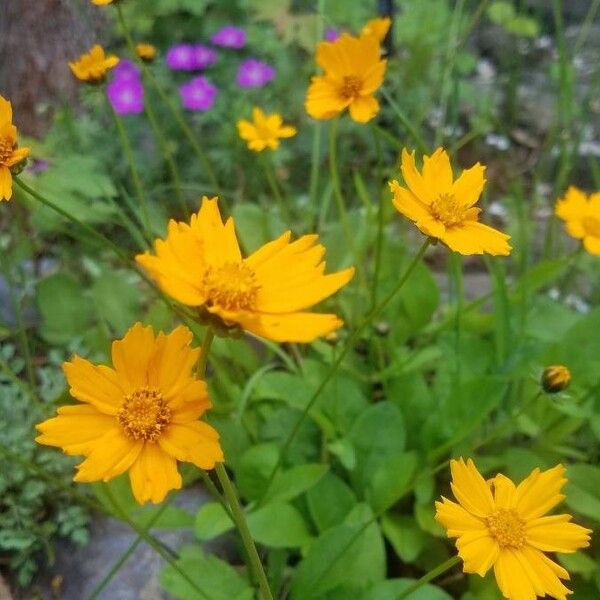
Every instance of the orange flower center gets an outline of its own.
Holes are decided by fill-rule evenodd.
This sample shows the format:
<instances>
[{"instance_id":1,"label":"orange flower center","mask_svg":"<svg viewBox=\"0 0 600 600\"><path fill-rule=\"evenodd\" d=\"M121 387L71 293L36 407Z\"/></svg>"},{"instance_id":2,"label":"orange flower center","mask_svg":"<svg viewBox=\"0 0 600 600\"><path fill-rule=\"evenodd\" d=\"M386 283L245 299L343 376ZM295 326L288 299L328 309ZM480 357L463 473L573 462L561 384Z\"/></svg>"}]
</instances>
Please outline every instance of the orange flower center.
<instances>
[{"instance_id":1,"label":"orange flower center","mask_svg":"<svg viewBox=\"0 0 600 600\"><path fill-rule=\"evenodd\" d=\"M430 211L436 220L442 222L445 226L450 227L463 222L465 218L465 213L467 209L459 204L453 194L442 194L431 203L430 207Z\"/></svg>"},{"instance_id":2,"label":"orange flower center","mask_svg":"<svg viewBox=\"0 0 600 600\"><path fill-rule=\"evenodd\" d=\"M600 218L593 216L587 216L583 218L582 224L587 234L597 237L600 237Z\"/></svg>"},{"instance_id":3,"label":"orange flower center","mask_svg":"<svg viewBox=\"0 0 600 600\"><path fill-rule=\"evenodd\" d=\"M12 157L15 145L14 140L7 136L0 139L0 164L3 164L8 161Z\"/></svg>"},{"instance_id":4,"label":"orange flower center","mask_svg":"<svg viewBox=\"0 0 600 600\"><path fill-rule=\"evenodd\" d=\"M243 310L252 310L255 305L260 287L256 280L256 275L248 266L243 263L228 262L217 268L209 267L205 272L202 279L202 283L207 299L206 304L234 311Z\"/></svg>"},{"instance_id":5,"label":"orange flower center","mask_svg":"<svg viewBox=\"0 0 600 600\"><path fill-rule=\"evenodd\" d=\"M495 538L501 548L520 548L524 546L525 542L525 523L513 509L499 509L490 516L485 519L485 521L491 536Z\"/></svg>"},{"instance_id":6,"label":"orange flower center","mask_svg":"<svg viewBox=\"0 0 600 600\"><path fill-rule=\"evenodd\" d=\"M117 418L127 437L136 440L155 441L169 424L171 420L171 411L164 400L160 391L146 387L137 390L126 396L123 404L117 414Z\"/></svg>"},{"instance_id":7,"label":"orange flower center","mask_svg":"<svg viewBox=\"0 0 600 600\"><path fill-rule=\"evenodd\" d=\"M359 94L362 88L362 80L358 77L354 75L350 75L348 76L344 76L339 92L340 96L345 99L348 100L356 98Z\"/></svg>"}]
</instances>

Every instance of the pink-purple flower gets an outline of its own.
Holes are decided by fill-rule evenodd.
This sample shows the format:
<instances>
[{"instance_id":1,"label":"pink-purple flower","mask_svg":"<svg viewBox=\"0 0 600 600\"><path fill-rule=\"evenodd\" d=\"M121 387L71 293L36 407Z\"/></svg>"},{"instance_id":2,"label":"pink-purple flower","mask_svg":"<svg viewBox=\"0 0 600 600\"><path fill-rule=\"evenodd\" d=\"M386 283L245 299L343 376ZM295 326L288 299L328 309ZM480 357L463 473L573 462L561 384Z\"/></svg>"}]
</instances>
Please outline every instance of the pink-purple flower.
<instances>
[{"instance_id":1,"label":"pink-purple flower","mask_svg":"<svg viewBox=\"0 0 600 600\"><path fill-rule=\"evenodd\" d=\"M144 110L144 89L141 81L131 79L114 79L107 87L107 94L113 108L118 115L139 114Z\"/></svg>"},{"instance_id":2,"label":"pink-purple flower","mask_svg":"<svg viewBox=\"0 0 600 600\"><path fill-rule=\"evenodd\" d=\"M205 45L199 44L193 46L193 60L195 64L195 69L203 69L208 67L212 65L216 62L217 58L217 54L215 50Z\"/></svg>"},{"instance_id":3,"label":"pink-purple flower","mask_svg":"<svg viewBox=\"0 0 600 600\"><path fill-rule=\"evenodd\" d=\"M246 40L246 34L243 29L230 25L226 25L216 32L211 38L212 43L218 46L237 49L244 47Z\"/></svg>"},{"instance_id":4,"label":"pink-purple flower","mask_svg":"<svg viewBox=\"0 0 600 600\"><path fill-rule=\"evenodd\" d=\"M112 72L113 80L126 81L139 81L141 76L140 69L131 61L127 59L120 59L119 63L113 68Z\"/></svg>"},{"instance_id":5,"label":"pink-purple flower","mask_svg":"<svg viewBox=\"0 0 600 600\"><path fill-rule=\"evenodd\" d=\"M237 74L237 82L240 87L248 88L253 87L262 87L274 79L275 75L275 69L267 63L257 59L250 58L243 61L239 66Z\"/></svg>"},{"instance_id":6,"label":"pink-purple flower","mask_svg":"<svg viewBox=\"0 0 600 600\"><path fill-rule=\"evenodd\" d=\"M203 76L198 76L187 83L180 86L179 91L183 107L188 110L197 111L207 111L213 106L218 92L217 88L213 85Z\"/></svg>"},{"instance_id":7,"label":"pink-purple flower","mask_svg":"<svg viewBox=\"0 0 600 600\"><path fill-rule=\"evenodd\" d=\"M193 71L203 69L215 63L217 59L217 55L215 50L205 45L199 44L178 44L173 46L167 51L166 58L167 66L173 70Z\"/></svg>"},{"instance_id":8,"label":"pink-purple flower","mask_svg":"<svg viewBox=\"0 0 600 600\"><path fill-rule=\"evenodd\" d=\"M333 42L337 40L339 38L340 34L339 30L335 28L331 27L327 27L325 30L324 34L324 38L326 41Z\"/></svg>"}]
</instances>

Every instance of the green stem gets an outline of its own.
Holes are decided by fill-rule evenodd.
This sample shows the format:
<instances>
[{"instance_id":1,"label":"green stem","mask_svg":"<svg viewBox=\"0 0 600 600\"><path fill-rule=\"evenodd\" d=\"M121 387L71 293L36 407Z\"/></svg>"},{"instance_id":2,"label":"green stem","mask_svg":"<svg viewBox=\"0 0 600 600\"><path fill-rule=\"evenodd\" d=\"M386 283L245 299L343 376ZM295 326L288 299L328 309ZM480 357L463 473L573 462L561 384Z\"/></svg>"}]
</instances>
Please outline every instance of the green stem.
<instances>
[{"instance_id":1,"label":"green stem","mask_svg":"<svg viewBox=\"0 0 600 600\"><path fill-rule=\"evenodd\" d=\"M272 482L283 462L285 455L312 407L317 400L327 384L332 379L346 356L354 346L362 333L367 327L387 306L401 289L421 260L431 242L429 237L424 242L415 256L412 260L396 285L375 307L369 311L363 320L354 330L341 351L336 357L326 374L310 398L286 439L283 445L277 461L270 475L265 489L269 489Z\"/></svg>"},{"instance_id":2,"label":"green stem","mask_svg":"<svg viewBox=\"0 0 600 600\"><path fill-rule=\"evenodd\" d=\"M139 59L135 50L135 46L128 27L125 21L121 6L117 3L116 7L118 19L120 26L129 48L132 55L138 62L145 77L150 80L156 91L169 110L192 147L215 191L224 204L218 180L213 170L206 154L197 141L194 134L172 99L165 91L156 79L151 71L144 62Z\"/></svg>"},{"instance_id":3,"label":"green stem","mask_svg":"<svg viewBox=\"0 0 600 600\"><path fill-rule=\"evenodd\" d=\"M146 235L150 236L150 230L148 208L140 176L136 164L132 148L130 143L121 118L117 113L114 108L110 105L117 130L126 159L128 163L129 169L142 215L142 221Z\"/></svg>"},{"instance_id":4,"label":"green stem","mask_svg":"<svg viewBox=\"0 0 600 600\"><path fill-rule=\"evenodd\" d=\"M293 221L289 210L281 191L279 184L278 184L270 157L265 156L264 153L260 153L260 157L268 183L275 198L279 206L282 218L288 223L292 223Z\"/></svg>"},{"instance_id":5,"label":"green stem","mask_svg":"<svg viewBox=\"0 0 600 600\"><path fill-rule=\"evenodd\" d=\"M423 586L460 563L460 556L454 556L431 570L418 580L398 595L395 600L402 600L408 597Z\"/></svg>"},{"instance_id":6,"label":"green stem","mask_svg":"<svg viewBox=\"0 0 600 600\"><path fill-rule=\"evenodd\" d=\"M273 600L267 577L248 527L244 513L241 507L233 484L230 479L224 466L219 463L215 468L217 476L220 482L231 510L232 516L242 540L244 546L253 572L258 583L262 600Z\"/></svg>"},{"instance_id":7,"label":"green stem","mask_svg":"<svg viewBox=\"0 0 600 600\"><path fill-rule=\"evenodd\" d=\"M426 153L428 150L426 145L417 128L413 125L405 114L386 89L382 86L381 91L382 95L387 101L394 112L400 121L404 126L417 144L418 148L422 153Z\"/></svg>"},{"instance_id":8,"label":"green stem","mask_svg":"<svg viewBox=\"0 0 600 600\"><path fill-rule=\"evenodd\" d=\"M197 376L203 379L205 375L210 348L214 339L214 331L209 325L205 330L204 337L202 342L201 351L197 363Z\"/></svg>"},{"instance_id":9,"label":"green stem","mask_svg":"<svg viewBox=\"0 0 600 600\"><path fill-rule=\"evenodd\" d=\"M382 177L381 165L382 161L380 140L375 125L371 126L376 149L377 165L376 169L378 208L377 213L378 217L377 224L377 231L375 251L375 263L372 286L371 308L376 305L382 258L383 250L383 242L384 238L383 234L385 222L385 213L383 201L385 196L381 193Z\"/></svg>"},{"instance_id":10,"label":"green stem","mask_svg":"<svg viewBox=\"0 0 600 600\"><path fill-rule=\"evenodd\" d=\"M17 176L13 176L13 180L26 192L35 199L73 223L77 225L96 239L112 250L123 260L130 264L130 258L119 246L87 224L81 221L49 200L27 185Z\"/></svg>"}]
</instances>

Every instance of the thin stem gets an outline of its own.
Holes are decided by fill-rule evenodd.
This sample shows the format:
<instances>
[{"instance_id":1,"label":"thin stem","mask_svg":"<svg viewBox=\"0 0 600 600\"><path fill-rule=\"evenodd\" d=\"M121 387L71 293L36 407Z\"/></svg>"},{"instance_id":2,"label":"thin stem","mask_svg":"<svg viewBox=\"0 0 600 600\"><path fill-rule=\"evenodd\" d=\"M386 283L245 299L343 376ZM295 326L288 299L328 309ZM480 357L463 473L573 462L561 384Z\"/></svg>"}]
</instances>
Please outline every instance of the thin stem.
<instances>
[{"instance_id":1,"label":"thin stem","mask_svg":"<svg viewBox=\"0 0 600 600\"><path fill-rule=\"evenodd\" d=\"M197 363L197 375L203 379L205 375L210 348L214 339L214 331L209 325L205 330L204 337L202 342L201 351Z\"/></svg>"},{"instance_id":2,"label":"thin stem","mask_svg":"<svg viewBox=\"0 0 600 600\"><path fill-rule=\"evenodd\" d=\"M454 556L431 570L418 580L398 595L395 600L402 600L408 597L423 586L460 563L460 556Z\"/></svg>"},{"instance_id":3,"label":"thin stem","mask_svg":"<svg viewBox=\"0 0 600 600\"><path fill-rule=\"evenodd\" d=\"M378 215L377 226L377 231L375 251L375 264L372 285L372 291L371 306L376 306L382 258L384 237L383 234L385 222L385 213L383 201L383 195L381 191L382 179L381 162L382 164L381 146L376 127L372 125L371 127L375 144L377 161L376 174L378 206L377 215Z\"/></svg>"},{"instance_id":4,"label":"thin stem","mask_svg":"<svg viewBox=\"0 0 600 600\"><path fill-rule=\"evenodd\" d=\"M418 148L422 153L426 153L428 149L417 128L413 125L405 114L386 89L382 86L381 92L400 121L404 126L417 144Z\"/></svg>"},{"instance_id":5,"label":"thin stem","mask_svg":"<svg viewBox=\"0 0 600 600\"><path fill-rule=\"evenodd\" d=\"M109 102L110 107L125 156L128 163L129 169L142 215L142 220L145 232L149 236L150 230L148 208L141 180L134 157L132 148L130 143L121 118Z\"/></svg>"},{"instance_id":6,"label":"thin stem","mask_svg":"<svg viewBox=\"0 0 600 600\"><path fill-rule=\"evenodd\" d=\"M280 209L281 215L287 223L291 223L292 219L287 205L283 196L274 171L272 162L269 157L265 156L264 153L260 153L260 157L268 183Z\"/></svg>"},{"instance_id":7,"label":"thin stem","mask_svg":"<svg viewBox=\"0 0 600 600\"><path fill-rule=\"evenodd\" d=\"M327 384L332 379L346 356L354 346L365 329L387 306L401 289L421 260L431 242L429 237L423 243L416 255L412 260L396 285L375 307L369 311L363 320L354 330L341 351L334 360L325 376L311 396L284 443L276 463L270 475L265 489L269 489L271 484L283 461L290 446L307 416Z\"/></svg>"},{"instance_id":8,"label":"thin stem","mask_svg":"<svg viewBox=\"0 0 600 600\"><path fill-rule=\"evenodd\" d=\"M137 60L145 77L149 79L157 92L175 119L191 146L200 162L214 189L224 203L218 180L206 154L197 141L194 134L184 118L172 100L159 83L152 72L143 61L138 58L130 31L125 21L121 6L117 3L116 7L119 24L133 57Z\"/></svg>"},{"instance_id":9,"label":"thin stem","mask_svg":"<svg viewBox=\"0 0 600 600\"><path fill-rule=\"evenodd\" d=\"M220 482L227 500L231 509L233 519L240 535L253 571L258 583L262 600L273 600L267 577L248 527L244 513L240 505L237 494L224 466L220 462L215 468L217 476Z\"/></svg>"}]
</instances>

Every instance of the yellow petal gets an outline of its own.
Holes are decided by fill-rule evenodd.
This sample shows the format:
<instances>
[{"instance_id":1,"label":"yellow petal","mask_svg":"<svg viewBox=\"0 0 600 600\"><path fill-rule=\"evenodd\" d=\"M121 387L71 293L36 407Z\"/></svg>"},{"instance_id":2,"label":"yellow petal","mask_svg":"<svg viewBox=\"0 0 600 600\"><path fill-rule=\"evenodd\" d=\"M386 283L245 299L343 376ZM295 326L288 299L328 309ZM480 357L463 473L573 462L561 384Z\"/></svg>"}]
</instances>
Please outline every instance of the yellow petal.
<instances>
[{"instance_id":1,"label":"yellow petal","mask_svg":"<svg viewBox=\"0 0 600 600\"><path fill-rule=\"evenodd\" d=\"M175 459L163 451L158 443L146 443L129 472L131 486L134 497L139 504L143 504L147 502L160 503L170 490L181 488L182 482Z\"/></svg>"},{"instance_id":2,"label":"yellow petal","mask_svg":"<svg viewBox=\"0 0 600 600\"><path fill-rule=\"evenodd\" d=\"M127 438L120 427L114 427L95 443L86 460L77 466L78 471L73 480L79 482L107 481L128 470L140 453L143 445L143 441L135 441Z\"/></svg>"},{"instance_id":3,"label":"yellow petal","mask_svg":"<svg viewBox=\"0 0 600 600\"><path fill-rule=\"evenodd\" d=\"M204 470L213 469L216 463L224 462L223 452L219 443L219 435L209 424L198 421L181 424L171 424L159 439L159 444L163 450L178 460L192 463Z\"/></svg>"},{"instance_id":4,"label":"yellow petal","mask_svg":"<svg viewBox=\"0 0 600 600\"><path fill-rule=\"evenodd\" d=\"M126 386L126 380L121 380L115 371L109 367L102 365L97 366L76 355L71 360L63 364L63 370L70 388L70 394L79 400L91 404L101 412L110 415L115 415L122 404L127 391Z\"/></svg>"},{"instance_id":5,"label":"yellow petal","mask_svg":"<svg viewBox=\"0 0 600 600\"><path fill-rule=\"evenodd\" d=\"M6 200L10 200L12 197L12 176L9 168L0 164L0 201Z\"/></svg>"},{"instance_id":6,"label":"yellow petal","mask_svg":"<svg viewBox=\"0 0 600 600\"><path fill-rule=\"evenodd\" d=\"M575 186L570 186L567 190L564 197L558 201L555 207L555 212L558 217L566 221L574 220L578 220L582 218L586 215L588 202L586 194Z\"/></svg>"},{"instance_id":7,"label":"yellow petal","mask_svg":"<svg viewBox=\"0 0 600 600\"><path fill-rule=\"evenodd\" d=\"M534 519L543 515L549 511L563 500L565 495L559 493L567 480L565 476L566 469L560 464L550 469L542 472L537 468L524 480L517 487L517 497L516 508L522 519Z\"/></svg>"},{"instance_id":8,"label":"yellow petal","mask_svg":"<svg viewBox=\"0 0 600 600\"><path fill-rule=\"evenodd\" d=\"M494 571L497 583L504 597L510 600L536 600L536 595L534 587L527 573L523 568L512 550L502 549L494 565Z\"/></svg>"},{"instance_id":9,"label":"yellow petal","mask_svg":"<svg viewBox=\"0 0 600 600\"><path fill-rule=\"evenodd\" d=\"M583 240L583 244L587 252L593 255L600 256L600 237L592 236L587 235Z\"/></svg>"},{"instance_id":10,"label":"yellow petal","mask_svg":"<svg viewBox=\"0 0 600 600\"><path fill-rule=\"evenodd\" d=\"M425 205L410 191L402 186L395 180L388 183L393 195L393 201L394 207L402 214L413 221L428 220L431 216Z\"/></svg>"},{"instance_id":11,"label":"yellow petal","mask_svg":"<svg viewBox=\"0 0 600 600\"><path fill-rule=\"evenodd\" d=\"M122 340L112 342L112 361L119 378L127 384L129 392L149 385L149 375L150 361L154 353L155 345L154 333L151 326L144 327L139 321L129 329Z\"/></svg>"},{"instance_id":12,"label":"yellow petal","mask_svg":"<svg viewBox=\"0 0 600 600\"><path fill-rule=\"evenodd\" d=\"M0 126L5 123L12 123L12 107L10 102L0 95Z\"/></svg>"},{"instance_id":13,"label":"yellow petal","mask_svg":"<svg viewBox=\"0 0 600 600\"><path fill-rule=\"evenodd\" d=\"M374 96L371 95L367 96L360 96L356 98L350 103L349 108L350 115L353 120L359 123L364 123L369 121L376 115L379 110L379 102Z\"/></svg>"},{"instance_id":14,"label":"yellow petal","mask_svg":"<svg viewBox=\"0 0 600 600\"><path fill-rule=\"evenodd\" d=\"M510 254L511 247L508 243L510 236L481 223L474 221L465 221L464 223L451 227L446 228L444 235L439 237L449 248L461 254L465 255L482 254L486 253L496 256L505 256Z\"/></svg>"},{"instance_id":15,"label":"yellow petal","mask_svg":"<svg viewBox=\"0 0 600 600\"><path fill-rule=\"evenodd\" d=\"M91 405L75 405L63 406L58 409L58 416L49 419L35 426L41 434L35 439L38 443L62 448L67 454L76 455L81 454L85 455L90 453L99 439L103 437L108 431L116 425L116 421L114 417L103 414Z\"/></svg>"},{"instance_id":16,"label":"yellow petal","mask_svg":"<svg viewBox=\"0 0 600 600\"><path fill-rule=\"evenodd\" d=\"M312 117L316 119L330 119L336 116L348 106L349 100L343 98L339 95L335 83L327 77L315 76L312 79L307 92L307 96L305 102L305 111Z\"/></svg>"},{"instance_id":17,"label":"yellow petal","mask_svg":"<svg viewBox=\"0 0 600 600\"><path fill-rule=\"evenodd\" d=\"M547 552L558 552L571 553L576 551L577 549L589 546L589 542L591 531L574 523L569 522L572 516L565 514L537 518L528 522L526 528L526 535L528 543L539 550Z\"/></svg>"},{"instance_id":18,"label":"yellow petal","mask_svg":"<svg viewBox=\"0 0 600 600\"><path fill-rule=\"evenodd\" d=\"M275 240L269 242L258 249L248 257L245 259L245 263L253 270L256 270L267 261L278 254L282 249L289 245L291 237L291 231L287 231Z\"/></svg>"},{"instance_id":19,"label":"yellow petal","mask_svg":"<svg viewBox=\"0 0 600 600\"><path fill-rule=\"evenodd\" d=\"M484 522L473 515L460 505L443 497L441 502L436 502L436 519L447 531L448 537L457 537L469 531L487 531L487 527Z\"/></svg>"},{"instance_id":20,"label":"yellow petal","mask_svg":"<svg viewBox=\"0 0 600 600\"><path fill-rule=\"evenodd\" d=\"M477 162L473 167L464 170L457 180L453 183L452 190L453 194L457 201L463 206L470 207L477 203L481 194L486 181L484 176L486 168Z\"/></svg>"},{"instance_id":21,"label":"yellow petal","mask_svg":"<svg viewBox=\"0 0 600 600\"><path fill-rule=\"evenodd\" d=\"M508 478L501 474L497 474L491 481L494 492L494 498L496 506L503 509L512 509L515 507L516 499L516 488L513 482Z\"/></svg>"},{"instance_id":22,"label":"yellow petal","mask_svg":"<svg viewBox=\"0 0 600 600\"><path fill-rule=\"evenodd\" d=\"M432 190L428 185L421 174L417 169L415 163L415 152L410 153L403 148L401 158L401 171L405 182L413 194L423 203L429 205L435 197Z\"/></svg>"},{"instance_id":23,"label":"yellow petal","mask_svg":"<svg viewBox=\"0 0 600 600\"><path fill-rule=\"evenodd\" d=\"M456 498L463 507L472 514L478 517L484 518L494 512L494 504L491 492L489 487L484 479L478 471L471 459L465 462L462 458L458 460L451 460L450 464L452 476L451 488Z\"/></svg>"},{"instance_id":24,"label":"yellow petal","mask_svg":"<svg viewBox=\"0 0 600 600\"><path fill-rule=\"evenodd\" d=\"M207 386L205 382L200 380L190 380L184 387L179 390L177 394L169 403L169 407L172 412L172 417L171 421L174 423L185 423L200 418L205 411L211 408L212 404L208 396Z\"/></svg>"},{"instance_id":25,"label":"yellow petal","mask_svg":"<svg viewBox=\"0 0 600 600\"><path fill-rule=\"evenodd\" d=\"M438 197L452 192L453 175L449 157L446 151L442 148L437 148L431 156L424 156L423 163L423 178L427 186L434 191L434 197Z\"/></svg>"},{"instance_id":26,"label":"yellow petal","mask_svg":"<svg viewBox=\"0 0 600 600\"><path fill-rule=\"evenodd\" d=\"M498 557L500 552L500 548L497 542L491 537L486 529L466 532L458 538L456 545L459 555L463 561L464 565L464 572L469 573L476 573L483 577L494 564Z\"/></svg>"}]
</instances>

